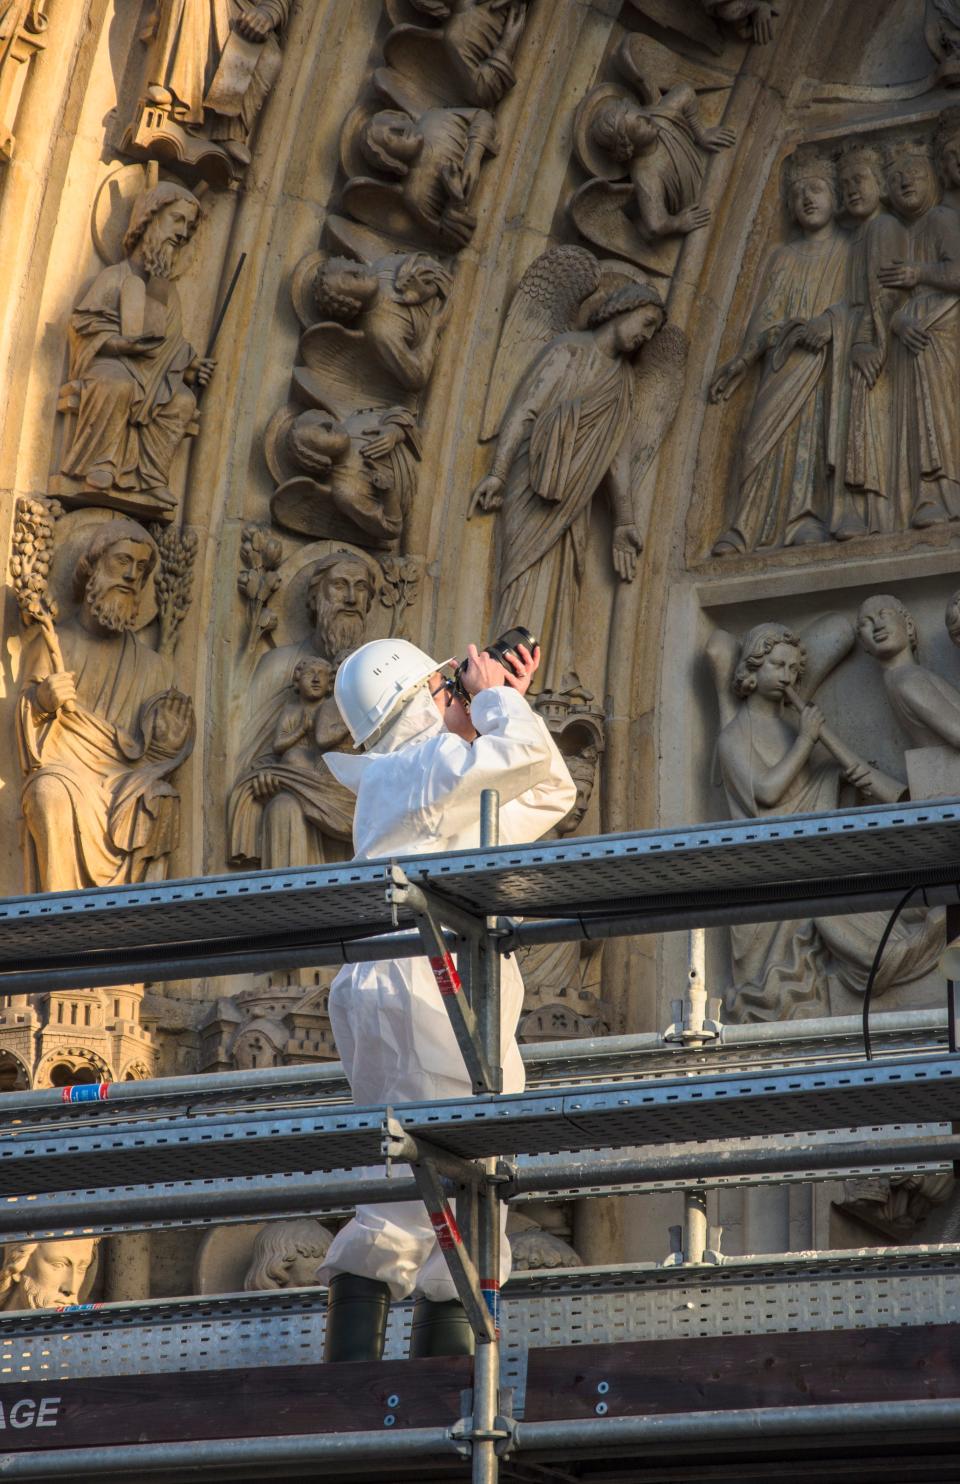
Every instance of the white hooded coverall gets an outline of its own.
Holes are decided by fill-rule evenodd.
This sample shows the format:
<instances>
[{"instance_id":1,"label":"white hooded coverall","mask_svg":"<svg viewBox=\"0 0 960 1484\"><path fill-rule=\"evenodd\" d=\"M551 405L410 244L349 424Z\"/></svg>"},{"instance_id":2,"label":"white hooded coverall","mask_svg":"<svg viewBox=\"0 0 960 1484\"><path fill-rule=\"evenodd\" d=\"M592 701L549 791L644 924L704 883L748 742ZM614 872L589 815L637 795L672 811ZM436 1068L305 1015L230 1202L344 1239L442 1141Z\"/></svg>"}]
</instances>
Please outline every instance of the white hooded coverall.
<instances>
[{"instance_id":1,"label":"white hooded coverall","mask_svg":"<svg viewBox=\"0 0 960 1484\"><path fill-rule=\"evenodd\" d=\"M535 841L566 815L575 802L576 788L546 725L517 690L506 686L483 690L472 700L471 719L479 735L472 744L447 731L425 685L414 693L397 720L365 755L325 754L325 760L336 777L358 794L354 825L355 858L361 860L479 847L480 794L487 787L499 791L501 844ZM383 962L361 962L338 971L328 1000L331 1024L355 1102L362 1105L471 1097L471 1081L426 957ZM395 1301L417 1291L433 1301L454 1298L455 1290L422 1202L358 1206L355 1217L336 1235L317 1277L322 1284L344 1271L387 1283ZM523 983L513 956L501 960L501 1042L505 1092L522 1092L526 1080L514 1033L522 1010ZM501 1284L510 1273L509 1242L501 1241Z\"/></svg>"}]
</instances>

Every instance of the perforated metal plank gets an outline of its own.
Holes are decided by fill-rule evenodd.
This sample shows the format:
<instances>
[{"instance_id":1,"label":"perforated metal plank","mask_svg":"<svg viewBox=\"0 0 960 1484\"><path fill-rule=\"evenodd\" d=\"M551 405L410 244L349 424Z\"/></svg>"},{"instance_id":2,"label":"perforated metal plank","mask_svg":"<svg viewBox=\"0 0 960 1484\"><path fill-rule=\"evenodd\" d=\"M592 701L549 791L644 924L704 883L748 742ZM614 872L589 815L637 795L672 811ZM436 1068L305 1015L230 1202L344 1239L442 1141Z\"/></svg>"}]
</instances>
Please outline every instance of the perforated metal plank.
<instances>
[{"instance_id":1,"label":"perforated metal plank","mask_svg":"<svg viewBox=\"0 0 960 1484\"><path fill-rule=\"evenodd\" d=\"M906 886L926 887L940 900L955 899L960 857L960 804L941 802L747 821L431 856L400 858L411 879L430 883L463 909L480 914L553 919L553 924L526 921L517 934L525 941L622 931L635 933L714 922L720 909L743 921L787 918L814 899L822 913L862 910ZM393 922L385 900L382 863L365 863L294 871L271 871L80 892L33 895L0 902L0 983L5 991L38 986L42 972L77 986L100 982L134 964L148 977L162 979L230 962L239 968L270 953L297 952L327 963L352 957L348 942L359 935L388 934ZM364 944L363 955L388 957L414 949L393 945ZM400 911L399 926L412 926L410 914Z\"/></svg>"},{"instance_id":2,"label":"perforated metal plank","mask_svg":"<svg viewBox=\"0 0 960 1484\"><path fill-rule=\"evenodd\" d=\"M738 1075L615 1084L609 1088L539 1091L501 1097L405 1105L397 1112L408 1130L467 1158L711 1141L755 1135L908 1122L921 1123L960 1119L960 1056L932 1056L899 1061L794 1069L751 1077ZM332 1111L276 1109L268 1116L240 1109L234 1114L131 1121L109 1119L76 1127L0 1125L0 1194L6 1196L140 1184L147 1173L151 1183L280 1173L294 1170L331 1171L378 1163L383 1108L344 1108ZM710 1173L710 1159L704 1154L704 1174Z\"/></svg>"}]
</instances>

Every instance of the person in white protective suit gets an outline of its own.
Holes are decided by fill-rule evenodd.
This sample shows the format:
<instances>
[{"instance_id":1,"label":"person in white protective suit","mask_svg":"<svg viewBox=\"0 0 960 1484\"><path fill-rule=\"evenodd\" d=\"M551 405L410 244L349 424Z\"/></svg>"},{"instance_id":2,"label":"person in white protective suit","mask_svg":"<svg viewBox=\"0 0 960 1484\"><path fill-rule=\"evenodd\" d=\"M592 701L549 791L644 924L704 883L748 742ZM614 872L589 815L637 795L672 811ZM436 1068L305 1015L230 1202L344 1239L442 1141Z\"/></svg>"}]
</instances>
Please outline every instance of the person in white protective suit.
<instances>
[{"instance_id":1,"label":"person in white protective suit","mask_svg":"<svg viewBox=\"0 0 960 1484\"><path fill-rule=\"evenodd\" d=\"M506 655L511 671L472 644L462 680L470 702L463 706L435 660L404 640L383 640L360 646L339 668L334 696L361 755L324 754L334 776L358 794L353 832L357 860L473 848L480 844L480 797L483 789L496 788L500 797L500 840L506 844L537 840L568 813L576 801L576 787L546 725L524 698L540 659L523 648ZM473 1339L422 1202L361 1206L335 1238L317 1278L330 1286L325 1360L374 1359L381 1355L389 1301L418 1292L411 1355L466 1353ZM472 1084L427 958L350 964L337 973L328 1002L331 1023L355 1103L379 1104L471 1096ZM522 1006L523 985L514 957L502 960L501 1035L504 1092L522 1091L525 1078L515 1034ZM501 1283L510 1272L509 1243L502 1241Z\"/></svg>"}]
</instances>

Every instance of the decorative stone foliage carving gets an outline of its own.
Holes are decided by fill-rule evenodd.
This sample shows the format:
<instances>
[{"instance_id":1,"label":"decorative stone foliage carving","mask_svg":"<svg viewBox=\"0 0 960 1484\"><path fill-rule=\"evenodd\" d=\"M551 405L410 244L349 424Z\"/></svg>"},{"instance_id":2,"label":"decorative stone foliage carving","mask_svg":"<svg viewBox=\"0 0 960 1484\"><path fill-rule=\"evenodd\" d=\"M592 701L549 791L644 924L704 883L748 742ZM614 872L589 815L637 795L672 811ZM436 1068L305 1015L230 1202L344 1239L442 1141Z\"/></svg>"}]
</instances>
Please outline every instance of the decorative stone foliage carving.
<instances>
[{"instance_id":1,"label":"decorative stone foliage carving","mask_svg":"<svg viewBox=\"0 0 960 1484\"><path fill-rule=\"evenodd\" d=\"M4 1248L0 1277L0 1308L3 1312L55 1308L78 1303L99 1245L100 1238L84 1238L75 1240L9 1244Z\"/></svg>"},{"instance_id":2,"label":"decorative stone foliage carving","mask_svg":"<svg viewBox=\"0 0 960 1484\"><path fill-rule=\"evenodd\" d=\"M290 0L156 0L141 39L148 44L144 94L125 142L128 149L172 164L190 166L216 186L225 186L251 163L250 141L257 117L279 74L282 62L280 38L290 11Z\"/></svg>"},{"instance_id":3,"label":"decorative stone foliage carving","mask_svg":"<svg viewBox=\"0 0 960 1484\"><path fill-rule=\"evenodd\" d=\"M170 778L193 749L195 727L191 699L173 687L170 662L135 635L144 594L159 559L156 544L143 527L126 518L82 524L65 543L76 610L57 625L53 644L43 622L24 653L18 716L27 883L30 890L57 890L162 878L178 838L179 799Z\"/></svg>"},{"instance_id":4,"label":"decorative stone foliage carving","mask_svg":"<svg viewBox=\"0 0 960 1484\"><path fill-rule=\"evenodd\" d=\"M574 126L576 154L591 179L578 189L570 202L570 214L577 228L588 241L640 265L669 272L658 245L662 240L684 236L708 224L712 212L701 200L706 163L710 155L735 143L737 134L728 127L705 127L695 89L685 80L663 90L655 79L654 57L649 54L645 38L628 33L615 56L618 69L630 86L610 82L593 89L578 107Z\"/></svg>"},{"instance_id":5,"label":"decorative stone foliage carving","mask_svg":"<svg viewBox=\"0 0 960 1484\"><path fill-rule=\"evenodd\" d=\"M384 42L384 55L389 65L407 76L417 79L422 87L446 97L448 93L469 104L492 110L516 82L513 60L525 25L529 0L386 0L388 14L395 24Z\"/></svg>"},{"instance_id":6,"label":"decorative stone foliage carving","mask_svg":"<svg viewBox=\"0 0 960 1484\"><path fill-rule=\"evenodd\" d=\"M199 226L201 211L197 198L183 186L166 180L143 193L135 203L123 242L124 260L102 271L75 305L69 332L69 378L61 390L59 408L65 415L59 476L53 489L66 504L103 506L154 519L171 520L177 502L169 487L170 467L183 438L198 432L198 393L210 381L214 362L198 356L184 335L179 294L173 281L184 246Z\"/></svg>"},{"instance_id":7,"label":"decorative stone foliage carving","mask_svg":"<svg viewBox=\"0 0 960 1484\"><path fill-rule=\"evenodd\" d=\"M319 756L321 748L350 747L349 738L326 699L302 697L309 674L324 687L315 662L324 661L329 672L364 639L365 626L381 580L377 564L360 553L337 550L312 564L306 580L306 600L312 631L303 641L267 651L259 660L247 693L246 720L240 743L240 768L230 796L227 816L230 863L271 867L300 866L320 863L328 858L328 840L350 845L355 796L335 780ZM300 731L309 708L317 707L312 719L296 742L283 748L295 731Z\"/></svg>"},{"instance_id":8,"label":"decorative stone foliage carving","mask_svg":"<svg viewBox=\"0 0 960 1484\"><path fill-rule=\"evenodd\" d=\"M717 758L731 816L740 819L838 808L842 780L866 798L889 800L903 795L903 786L860 759L833 734L818 706L809 699L826 677L849 652L855 639L849 622L836 616L813 625L800 637L781 623L758 624L738 643L720 629L712 635L706 652L718 689L722 727L717 746ZM886 918L884 913L863 913L845 917L730 928L733 986L727 1005L729 1018L740 1021L782 1020L830 1013L829 980L832 974L851 992L861 995ZM935 914L904 912L894 928L877 975L875 993L922 978L934 965L942 947L942 927ZM806 701L796 694L803 681Z\"/></svg>"},{"instance_id":9,"label":"decorative stone foliage carving","mask_svg":"<svg viewBox=\"0 0 960 1484\"><path fill-rule=\"evenodd\" d=\"M492 115L483 108L439 106L412 81L390 68L378 68L372 80L380 101L361 104L348 115L341 136L341 160L347 179L342 195L343 208L363 224L417 246L457 252L469 243L477 222L472 205L484 160L498 152L498 134Z\"/></svg>"},{"instance_id":10,"label":"decorative stone foliage carving","mask_svg":"<svg viewBox=\"0 0 960 1484\"><path fill-rule=\"evenodd\" d=\"M474 492L470 511L499 512L496 601L493 628L498 632L522 621L542 638L545 661L539 673L541 687L561 694L579 689L575 648L576 614L584 565L591 500L604 481L613 506L612 566L621 581L632 582L643 543L633 496L675 416L686 352L684 335L665 326L666 314L657 290L622 273L615 287L587 249L550 248L527 269L512 300L491 379L483 433L497 438L491 471Z\"/></svg>"},{"instance_id":11,"label":"decorative stone foliage carving","mask_svg":"<svg viewBox=\"0 0 960 1484\"><path fill-rule=\"evenodd\" d=\"M280 586L282 579L278 570L283 558L282 542L270 533L268 528L252 525L243 529L240 551L241 568L238 574L238 588L248 607L246 649L248 654L252 653L261 638L266 636L277 626L277 616L270 606L270 601Z\"/></svg>"},{"instance_id":12,"label":"decorative stone foliage carving","mask_svg":"<svg viewBox=\"0 0 960 1484\"><path fill-rule=\"evenodd\" d=\"M0 0L0 165L12 157L15 145L15 124L26 78L32 60L44 47L48 19L45 13L47 0Z\"/></svg>"}]
</instances>

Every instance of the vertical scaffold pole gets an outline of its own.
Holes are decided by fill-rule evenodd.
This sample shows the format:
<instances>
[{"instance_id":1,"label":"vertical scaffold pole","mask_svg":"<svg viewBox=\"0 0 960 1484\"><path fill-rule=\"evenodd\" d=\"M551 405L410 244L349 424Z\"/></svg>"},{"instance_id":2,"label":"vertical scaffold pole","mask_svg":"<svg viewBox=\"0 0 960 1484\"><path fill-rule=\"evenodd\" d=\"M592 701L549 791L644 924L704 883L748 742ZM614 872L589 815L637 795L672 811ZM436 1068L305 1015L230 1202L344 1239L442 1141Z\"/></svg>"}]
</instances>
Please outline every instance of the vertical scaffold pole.
<instances>
[{"instance_id":1,"label":"vertical scaffold pole","mask_svg":"<svg viewBox=\"0 0 960 1484\"><path fill-rule=\"evenodd\" d=\"M481 1289L492 1316L496 1338L490 1342L477 1344L474 1366L472 1484L497 1484L499 1469L494 1439L483 1435L493 1433L499 1409L500 1202L495 1186L488 1185L479 1200L479 1269ZM475 1005L480 1040L497 1092L502 1090L500 1001L500 954L489 930L495 927L495 920L487 918L488 933L482 955L480 992ZM499 844L499 794L494 790L484 790L481 796L481 848ZM484 1161L488 1173L495 1173L496 1160Z\"/></svg>"}]
</instances>

